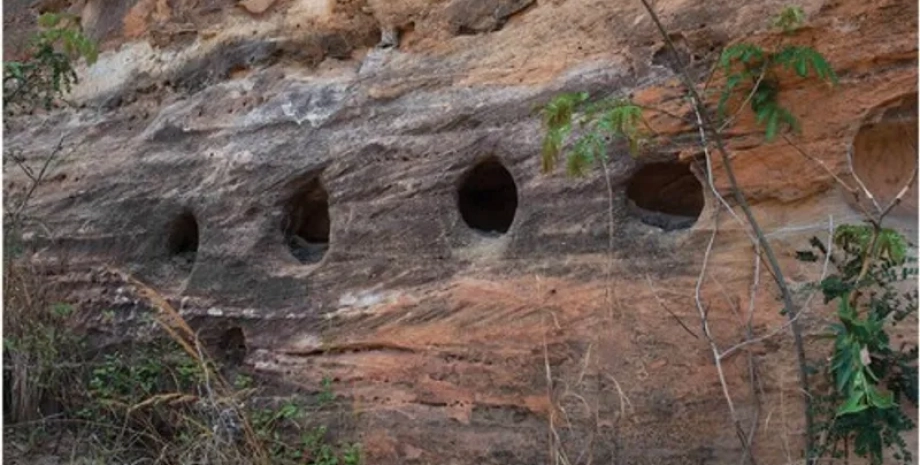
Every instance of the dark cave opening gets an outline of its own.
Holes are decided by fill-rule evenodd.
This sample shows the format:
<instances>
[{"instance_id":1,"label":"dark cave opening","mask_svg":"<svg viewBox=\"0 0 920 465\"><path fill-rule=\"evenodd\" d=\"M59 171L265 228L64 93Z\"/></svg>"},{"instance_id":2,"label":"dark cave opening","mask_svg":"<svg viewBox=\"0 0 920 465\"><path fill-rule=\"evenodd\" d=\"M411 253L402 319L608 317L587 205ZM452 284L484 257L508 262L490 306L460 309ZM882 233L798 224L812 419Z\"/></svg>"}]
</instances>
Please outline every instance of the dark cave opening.
<instances>
[{"instance_id":1,"label":"dark cave opening","mask_svg":"<svg viewBox=\"0 0 920 465\"><path fill-rule=\"evenodd\" d=\"M636 172L629 181L626 192L630 210L645 223L667 231L690 228L696 221L702 212L705 202L702 185L690 169L690 164L662 162L645 165Z\"/></svg>"},{"instance_id":2,"label":"dark cave opening","mask_svg":"<svg viewBox=\"0 0 920 465\"><path fill-rule=\"evenodd\" d=\"M189 261L193 261L197 253L199 244L199 229L197 221L194 215L191 211L186 210L174 219L169 226L167 241L167 249L171 257L186 257Z\"/></svg>"},{"instance_id":3,"label":"dark cave opening","mask_svg":"<svg viewBox=\"0 0 920 465\"><path fill-rule=\"evenodd\" d=\"M247 346L244 332L240 327L234 326L223 332L219 341L219 349L225 359L233 365L239 366L244 362L247 352Z\"/></svg>"},{"instance_id":4,"label":"dark cave opening","mask_svg":"<svg viewBox=\"0 0 920 465\"><path fill-rule=\"evenodd\" d=\"M458 192L458 207L463 220L469 227L482 232L506 233L513 222L518 205L517 188L514 180L509 171L496 158L490 158L479 163L464 176Z\"/></svg>"},{"instance_id":5,"label":"dark cave opening","mask_svg":"<svg viewBox=\"0 0 920 465\"><path fill-rule=\"evenodd\" d=\"M283 228L284 237L293 256L302 263L311 264L320 262L328 249L330 232L329 196L317 175L297 190L286 204Z\"/></svg>"}]
</instances>

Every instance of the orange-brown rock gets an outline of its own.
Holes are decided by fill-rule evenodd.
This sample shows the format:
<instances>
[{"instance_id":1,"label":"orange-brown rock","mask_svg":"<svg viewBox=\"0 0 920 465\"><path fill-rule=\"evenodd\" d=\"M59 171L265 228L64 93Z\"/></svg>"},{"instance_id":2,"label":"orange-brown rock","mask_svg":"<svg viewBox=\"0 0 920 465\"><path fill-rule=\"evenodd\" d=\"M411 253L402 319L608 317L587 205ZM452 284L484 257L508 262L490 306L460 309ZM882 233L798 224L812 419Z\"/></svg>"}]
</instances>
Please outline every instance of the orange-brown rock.
<instances>
[{"instance_id":1,"label":"orange-brown rock","mask_svg":"<svg viewBox=\"0 0 920 465\"><path fill-rule=\"evenodd\" d=\"M10 120L4 142L37 164L62 135L73 153L55 169L67 175L39 188L30 212L43 223L28 235L42 248L37 260L65 254L74 270L68 278L85 311L110 305L92 271L105 264L126 269L178 300L188 316L218 340L221 328L241 327L249 350L243 364L298 385L315 386L326 376L350 406L369 464L502 464L572 463L707 464L739 463L742 453L708 344L702 338L696 295L701 266L708 259L699 297L721 350L742 342L749 310L754 336L777 333L724 359L722 369L740 425L754 433L753 449L759 464L795 463L802 443L802 401L791 335L785 330L778 291L742 227L701 181L706 174L694 118L662 40L639 1L540 0L279 1L256 16L230 2L137 0L94 18L93 27L106 50L71 96L81 107ZM818 337L831 312L802 287L819 276L823 265L794 260L813 235L825 239L830 225L860 221L859 208L834 177L850 182L848 148L860 179L880 199L891 199L917 161L917 3L909 1L803 0L808 26L788 37L768 30L770 18L787 2L660 0L654 4L701 87L720 48L744 39L770 47L783 40L814 47L832 62L841 80L837 88L791 77L783 81L782 101L802 122L802 134L767 144L751 116L743 113L726 134L738 181L777 252L803 311L807 353L816 360L827 355L827 342ZM642 104L659 142L638 160L613 147L609 167L580 180L540 173L541 126L535 108L560 91L628 96ZM6 42L21 45L28 16L25 3L4 2ZM890 221L913 236L918 229L915 185ZM717 193L735 206L720 159L713 155L711 168ZM13 196L26 184L23 175L6 168L4 190ZM679 161L681 166L641 176L643 166ZM396 31L399 43L376 46L382 34ZM751 362L757 367L756 390L750 384Z\"/></svg>"}]
</instances>

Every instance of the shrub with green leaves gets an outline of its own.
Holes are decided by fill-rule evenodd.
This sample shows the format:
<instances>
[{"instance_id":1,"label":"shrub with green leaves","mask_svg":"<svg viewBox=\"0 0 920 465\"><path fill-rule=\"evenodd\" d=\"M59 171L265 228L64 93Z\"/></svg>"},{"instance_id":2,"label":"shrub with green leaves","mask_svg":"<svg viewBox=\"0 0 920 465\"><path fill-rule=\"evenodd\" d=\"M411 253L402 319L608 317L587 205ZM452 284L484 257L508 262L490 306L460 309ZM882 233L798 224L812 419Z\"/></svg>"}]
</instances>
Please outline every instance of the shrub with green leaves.
<instances>
[{"instance_id":1,"label":"shrub with green leaves","mask_svg":"<svg viewBox=\"0 0 920 465\"><path fill-rule=\"evenodd\" d=\"M918 384L917 358L919 350L915 341L905 342L897 349L893 347L889 333L892 328L918 312L918 294L916 288L908 292L898 291L897 284L904 282L916 282L918 271L915 258L907 257L908 245L903 236L890 229L864 225L843 225L835 233L834 244L840 252L828 258L838 270L819 283L826 303L837 302L837 321L831 325L829 335L834 341L830 363L823 367L831 389L825 393L816 393L815 412L818 419L812 434L823 437L814 453L816 457L846 458L851 452L876 464L883 463L885 449L894 448L893 456L899 463L912 464L912 454L900 435L914 427L914 421L901 410L902 401L917 406ZM811 239L812 246L826 256L828 248L816 238ZM808 260L818 259L813 253ZM800 258L810 256L800 253Z\"/></svg>"},{"instance_id":2,"label":"shrub with green leaves","mask_svg":"<svg viewBox=\"0 0 920 465\"><path fill-rule=\"evenodd\" d=\"M40 31L31 38L28 58L24 61L16 61L4 62L3 81L4 110L8 113L23 111L27 112L37 108L51 109L57 99L70 91L73 85L80 81L73 64L82 57L90 64L94 63L98 56L98 51L94 42L82 34L78 18L72 15L53 13L44 13L38 20Z\"/></svg>"}]
</instances>

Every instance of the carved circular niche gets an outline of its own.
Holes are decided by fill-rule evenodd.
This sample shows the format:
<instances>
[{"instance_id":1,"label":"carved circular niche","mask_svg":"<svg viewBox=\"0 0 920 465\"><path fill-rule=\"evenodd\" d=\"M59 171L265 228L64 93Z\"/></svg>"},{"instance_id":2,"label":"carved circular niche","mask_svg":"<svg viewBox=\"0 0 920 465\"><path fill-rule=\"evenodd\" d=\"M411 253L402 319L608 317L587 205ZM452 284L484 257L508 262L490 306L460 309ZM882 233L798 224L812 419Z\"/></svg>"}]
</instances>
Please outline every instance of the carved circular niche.
<instances>
[{"instance_id":1,"label":"carved circular niche","mask_svg":"<svg viewBox=\"0 0 920 465\"><path fill-rule=\"evenodd\" d=\"M517 187L513 177L497 158L491 157L479 162L465 174L460 183L457 198L459 211L464 222L471 228L479 232L489 234L504 234L509 230L514 220L518 204L518 198Z\"/></svg>"},{"instance_id":2,"label":"carved circular niche","mask_svg":"<svg viewBox=\"0 0 920 465\"><path fill-rule=\"evenodd\" d=\"M292 255L300 262L304 264L314 264L320 262L328 251L330 232L329 197L318 175L314 175L304 182L286 202L282 230L287 245Z\"/></svg>"},{"instance_id":3,"label":"carved circular niche","mask_svg":"<svg viewBox=\"0 0 920 465\"><path fill-rule=\"evenodd\" d=\"M917 93L912 93L873 111L858 131L853 142L852 153L853 170L865 186L873 195L883 208L893 201L909 180L914 169L918 162L918 114ZM918 193L916 179L898 205L891 211L890 216L910 220L916 222L918 205L917 201ZM870 211L875 210L870 205Z\"/></svg>"},{"instance_id":4,"label":"carved circular niche","mask_svg":"<svg viewBox=\"0 0 920 465\"><path fill-rule=\"evenodd\" d=\"M671 162L645 164L629 180L626 192L628 210L644 223L668 231L691 228L700 216L705 204L702 185L690 169L690 164Z\"/></svg>"}]
</instances>

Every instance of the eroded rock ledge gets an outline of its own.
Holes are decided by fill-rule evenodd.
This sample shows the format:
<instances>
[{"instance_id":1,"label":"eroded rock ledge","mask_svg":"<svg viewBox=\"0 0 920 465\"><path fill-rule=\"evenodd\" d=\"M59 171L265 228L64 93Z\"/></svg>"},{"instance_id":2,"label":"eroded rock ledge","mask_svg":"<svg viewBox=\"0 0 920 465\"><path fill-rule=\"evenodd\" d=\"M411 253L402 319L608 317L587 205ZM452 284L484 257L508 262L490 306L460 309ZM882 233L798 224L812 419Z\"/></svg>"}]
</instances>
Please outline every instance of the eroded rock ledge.
<instances>
[{"instance_id":1,"label":"eroded rock ledge","mask_svg":"<svg viewBox=\"0 0 920 465\"><path fill-rule=\"evenodd\" d=\"M686 164L686 155L698 152L691 123L653 115L651 123L668 141L639 161L617 150L609 169L613 209L602 176L578 180L539 175L540 127L534 108L562 89L622 93L646 104L686 113L668 58L638 2L503 1L488 9L482 1L331 2L277 1L258 16L226 4L171 2L163 12L145 0L104 11L91 0L72 8L97 13L88 26L108 50L72 96L81 107L11 120L4 142L35 162L62 138L73 150L34 199L34 214L43 224L27 235L42 248L38 259L67 255L71 271L62 276L88 313L114 305L100 270L103 265L125 269L163 291L215 340L242 332L247 350L243 363L306 386L328 375L353 406L369 463L545 464L550 420L570 458L593 463L734 463L740 454L705 346L674 322L677 317L695 329L693 291L703 252L715 224L713 194L700 184L703 166ZM838 175L846 171L846 147L853 145L855 165L886 196L913 156L902 129L916 126L916 2L805 1L810 24L793 39L818 48L836 66L842 85L834 91L808 82L791 82L783 94L805 125L799 143ZM782 143L763 146L747 120L730 139L742 184L798 284L818 271L791 259L808 238L857 215L829 174ZM720 5L709 2L659 2L662 18L701 74L721 47L739 38L765 42L778 39L763 30L768 17L784 3L759 1ZM754 264L750 245L725 214L704 292L714 324L730 345L737 337L733 308L747 306ZM786 432L799 428L790 340L778 337L754 350L761 367L764 405L782 405ZM745 398L747 363L740 357L726 366L744 421L754 419L753 400ZM782 325L772 290L766 285L757 296L756 330ZM782 433L761 427L756 454L769 464L784 461ZM3 187L11 196L25 187L25 179L7 169ZM906 204L898 211L904 228L916 230L916 204ZM141 303L119 296L126 323ZM821 308L814 309L807 324L822 325ZM14 21L28 14L4 3ZM379 47L383 30L399 36ZM728 194L716 162L717 188Z\"/></svg>"}]
</instances>

